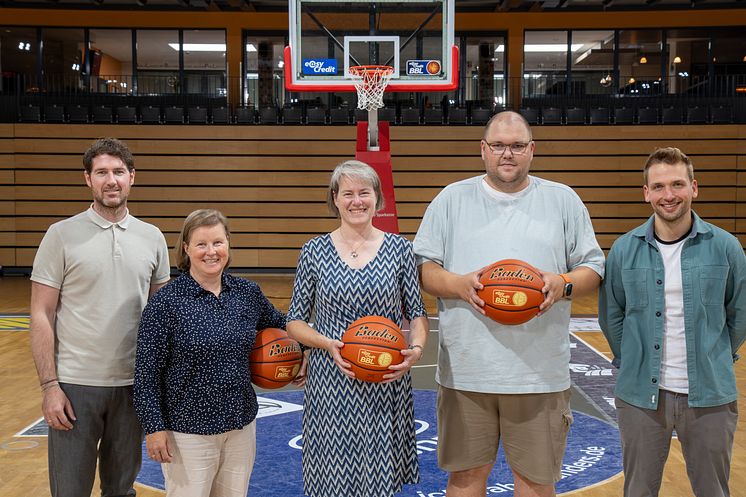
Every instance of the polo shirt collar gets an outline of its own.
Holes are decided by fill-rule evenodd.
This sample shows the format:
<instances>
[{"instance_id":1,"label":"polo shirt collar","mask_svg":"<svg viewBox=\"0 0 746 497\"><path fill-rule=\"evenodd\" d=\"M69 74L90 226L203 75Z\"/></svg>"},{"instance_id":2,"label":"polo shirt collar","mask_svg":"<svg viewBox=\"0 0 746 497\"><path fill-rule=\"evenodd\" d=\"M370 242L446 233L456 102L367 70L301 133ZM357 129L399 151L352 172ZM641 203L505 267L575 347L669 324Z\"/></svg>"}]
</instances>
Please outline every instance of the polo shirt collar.
<instances>
[{"instance_id":1,"label":"polo shirt collar","mask_svg":"<svg viewBox=\"0 0 746 497\"><path fill-rule=\"evenodd\" d=\"M87 212L88 216L90 220L103 229L107 229L113 225L115 225L122 229L126 230L130 223L131 217L127 208L126 212L125 217L121 220L115 223L113 223L99 215L93 208L93 204L92 203Z\"/></svg>"}]
</instances>

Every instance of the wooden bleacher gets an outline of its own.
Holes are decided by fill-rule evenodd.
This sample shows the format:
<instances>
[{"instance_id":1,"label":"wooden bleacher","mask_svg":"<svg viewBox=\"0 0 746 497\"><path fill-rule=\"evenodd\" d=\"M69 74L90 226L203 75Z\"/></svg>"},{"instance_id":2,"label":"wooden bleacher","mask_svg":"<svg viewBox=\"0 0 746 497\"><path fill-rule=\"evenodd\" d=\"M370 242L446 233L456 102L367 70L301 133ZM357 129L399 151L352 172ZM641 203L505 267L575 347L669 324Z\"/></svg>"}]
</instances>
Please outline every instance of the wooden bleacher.
<instances>
[{"instance_id":1,"label":"wooden bleacher","mask_svg":"<svg viewBox=\"0 0 746 497\"><path fill-rule=\"evenodd\" d=\"M137 174L129 204L131 213L160 227L172 248L185 216L194 209L208 206L222 210L231 220L233 267L282 271L294 269L300 245L313 236L334 229L338 222L327 214L325 196L329 173L338 162L354 157L355 128L351 126L189 126L0 124L0 267L30 268L36 248L49 224L86 209L92 199L82 177L82 154L94 138L114 135L128 143L135 155ZM746 125L640 126L588 126L534 127L537 145L532 174L573 186L589 209L601 248L608 249L619 235L643 222L652 211L642 198L642 167L648 154L658 146L677 146L692 158L701 192L693 207L704 218L733 233L746 245ZM447 183L482 173L484 167L479 155L480 127L398 126L391 128L394 178L401 233L412 239L428 203Z\"/></svg>"}]
</instances>

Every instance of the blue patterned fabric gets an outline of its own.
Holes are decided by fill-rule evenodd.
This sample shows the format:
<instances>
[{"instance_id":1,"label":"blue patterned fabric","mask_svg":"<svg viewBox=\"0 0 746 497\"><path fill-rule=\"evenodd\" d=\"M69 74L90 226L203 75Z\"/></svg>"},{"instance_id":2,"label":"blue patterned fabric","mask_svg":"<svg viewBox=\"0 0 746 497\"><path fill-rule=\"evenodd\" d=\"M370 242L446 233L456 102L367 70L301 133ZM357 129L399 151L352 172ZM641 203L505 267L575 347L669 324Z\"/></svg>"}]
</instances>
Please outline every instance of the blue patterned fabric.
<instances>
[{"instance_id":1,"label":"blue patterned fabric","mask_svg":"<svg viewBox=\"0 0 746 497\"><path fill-rule=\"evenodd\" d=\"M411 378L408 373L398 381L388 384L369 383L343 376L326 350L313 349L310 356L304 402L302 462L305 493L312 497L388 497L401 490L403 484L419 482ZM352 269L339 257L329 234L315 238L306 243L301 251L288 319L309 322L313 311L316 331L326 336L340 340L344 330L355 320L366 315L383 315L401 326L403 316L409 320L425 315L411 243L402 237L387 233L375 258L361 269Z\"/></svg>"},{"instance_id":2,"label":"blue patterned fabric","mask_svg":"<svg viewBox=\"0 0 746 497\"><path fill-rule=\"evenodd\" d=\"M187 271L173 280L152 297L145 308L140 324L135 367L134 406L146 434L166 430L192 434L213 435L243 428L255 419L258 409L256 394L251 383L248 358L255 341L256 331L269 327L285 328L285 316L272 305L255 282L223 273L220 297L202 288Z\"/></svg>"}]
</instances>

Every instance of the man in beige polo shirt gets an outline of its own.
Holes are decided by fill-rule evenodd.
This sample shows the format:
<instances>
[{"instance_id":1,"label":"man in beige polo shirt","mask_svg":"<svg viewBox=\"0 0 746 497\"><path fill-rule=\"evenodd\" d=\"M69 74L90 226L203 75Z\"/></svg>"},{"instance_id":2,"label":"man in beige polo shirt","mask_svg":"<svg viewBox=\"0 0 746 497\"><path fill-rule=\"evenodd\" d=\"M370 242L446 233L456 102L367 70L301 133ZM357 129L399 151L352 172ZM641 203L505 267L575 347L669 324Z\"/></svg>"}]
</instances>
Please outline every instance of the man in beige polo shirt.
<instances>
[{"instance_id":1,"label":"man in beige polo shirt","mask_svg":"<svg viewBox=\"0 0 746 497\"><path fill-rule=\"evenodd\" d=\"M141 314L148 298L169 280L170 271L167 245L159 229L129 215L126 203L135 175L134 160L127 146L119 140L107 138L95 141L83 157L85 181L93 193L93 202L89 210L51 225L39 246L32 272L31 323L31 345L43 395L42 410L49 427L49 476L52 497L85 497L91 494L98 458L102 497L135 495L133 484L140 467L142 432L132 404L132 388L137 331Z\"/></svg>"}]
</instances>

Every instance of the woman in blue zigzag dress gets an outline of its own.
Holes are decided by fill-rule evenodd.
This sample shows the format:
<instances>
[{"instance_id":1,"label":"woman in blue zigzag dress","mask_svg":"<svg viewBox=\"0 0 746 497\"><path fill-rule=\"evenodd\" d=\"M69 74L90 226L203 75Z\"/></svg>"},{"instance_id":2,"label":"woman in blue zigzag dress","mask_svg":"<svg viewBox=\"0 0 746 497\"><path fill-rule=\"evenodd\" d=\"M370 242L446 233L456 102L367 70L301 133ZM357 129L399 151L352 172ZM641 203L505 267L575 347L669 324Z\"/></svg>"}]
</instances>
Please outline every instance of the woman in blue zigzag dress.
<instances>
[{"instance_id":1,"label":"woman in blue zigzag dress","mask_svg":"<svg viewBox=\"0 0 746 497\"><path fill-rule=\"evenodd\" d=\"M403 484L419 482L410 368L421 358L428 332L427 319L420 292L415 261L411 243L403 237L377 230L372 223L375 212L383 206L380 181L372 167L358 161L348 161L339 165L332 174L327 199L330 210L341 219L341 226L331 233L314 238L304 245L300 255L286 329L291 336L311 348L305 387L302 462L305 493L312 497L389 497L400 491ZM410 321L409 348L403 351L406 361L392 369L381 384L359 381L340 355L342 333L354 320L367 315L382 315L401 326L404 317ZM313 314L314 327L308 326Z\"/></svg>"}]
</instances>

